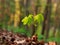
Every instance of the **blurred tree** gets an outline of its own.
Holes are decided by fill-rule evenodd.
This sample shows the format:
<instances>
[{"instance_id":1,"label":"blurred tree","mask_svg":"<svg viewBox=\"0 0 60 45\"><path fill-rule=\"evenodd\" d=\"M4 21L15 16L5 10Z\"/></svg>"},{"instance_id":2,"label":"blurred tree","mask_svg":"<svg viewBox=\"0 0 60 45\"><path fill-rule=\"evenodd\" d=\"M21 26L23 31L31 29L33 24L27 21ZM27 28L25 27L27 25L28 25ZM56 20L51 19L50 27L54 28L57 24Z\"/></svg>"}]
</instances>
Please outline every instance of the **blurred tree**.
<instances>
[{"instance_id":1,"label":"blurred tree","mask_svg":"<svg viewBox=\"0 0 60 45\"><path fill-rule=\"evenodd\" d=\"M1 4L0 14L1 18L1 23L3 26L4 22L4 8L5 0L0 0L1 1L0 5Z\"/></svg>"},{"instance_id":2,"label":"blurred tree","mask_svg":"<svg viewBox=\"0 0 60 45\"><path fill-rule=\"evenodd\" d=\"M57 36L56 35L57 23L57 15L56 17L57 13L57 6L58 8L57 4L57 0L53 0L52 2L54 5L53 4L54 8L53 6L54 18L54 25L53 23L54 27L53 32L53 37Z\"/></svg>"},{"instance_id":3,"label":"blurred tree","mask_svg":"<svg viewBox=\"0 0 60 45\"><path fill-rule=\"evenodd\" d=\"M46 1L48 0L41 0L37 1L41 3L39 3L40 5L40 11L38 12L43 13L44 13L45 8L46 4Z\"/></svg>"},{"instance_id":4,"label":"blurred tree","mask_svg":"<svg viewBox=\"0 0 60 45\"><path fill-rule=\"evenodd\" d=\"M29 3L30 0L24 0L24 7L25 11L24 9L24 15L29 15L29 9L28 11Z\"/></svg>"},{"instance_id":5,"label":"blurred tree","mask_svg":"<svg viewBox=\"0 0 60 45\"><path fill-rule=\"evenodd\" d=\"M51 10L51 6L52 8L51 4L51 0L47 0L47 2L44 13L44 19L42 31L42 34L43 36L46 29L46 40L48 38L49 32L50 22Z\"/></svg>"},{"instance_id":6,"label":"blurred tree","mask_svg":"<svg viewBox=\"0 0 60 45\"><path fill-rule=\"evenodd\" d=\"M0 25L2 21L2 3L1 2L3 1L0 0Z\"/></svg>"},{"instance_id":7,"label":"blurred tree","mask_svg":"<svg viewBox=\"0 0 60 45\"><path fill-rule=\"evenodd\" d=\"M8 11L7 9L9 18L8 25L12 25L12 23L14 20L14 18L15 6L14 0L9 0L11 1L6 0L6 2L8 6Z\"/></svg>"},{"instance_id":8,"label":"blurred tree","mask_svg":"<svg viewBox=\"0 0 60 45\"><path fill-rule=\"evenodd\" d=\"M58 28L58 37L60 37L60 0L58 0L56 10L56 24Z\"/></svg>"},{"instance_id":9,"label":"blurred tree","mask_svg":"<svg viewBox=\"0 0 60 45\"><path fill-rule=\"evenodd\" d=\"M37 10L36 5L36 0L31 0L30 5L31 3L31 11L30 9L31 12L34 16L37 15L37 11L36 8ZM33 23L30 27L30 28L32 31L31 30L32 34L33 35L34 35L36 30L36 28Z\"/></svg>"},{"instance_id":10,"label":"blurred tree","mask_svg":"<svg viewBox=\"0 0 60 45\"><path fill-rule=\"evenodd\" d=\"M36 0L31 0L31 13L34 15L36 15L36 4L35 6Z\"/></svg>"},{"instance_id":11,"label":"blurred tree","mask_svg":"<svg viewBox=\"0 0 60 45\"><path fill-rule=\"evenodd\" d=\"M29 10L30 4L30 0L24 0L24 15L27 16L29 15ZM25 25L26 31L30 31L29 26L27 25Z\"/></svg>"},{"instance_id":12,"label":"blurred tree","mask_svg":"<svg viewBox=\"0 0 60 45\"><path fill-rule=\"evenodd\" d=\"M20 3L19 5L20 0L15 0L15 10L14 21L14 27L17 27L19 25L20 21L20 14L21 16L20 11Z\"/></svg>"}]
</instances>

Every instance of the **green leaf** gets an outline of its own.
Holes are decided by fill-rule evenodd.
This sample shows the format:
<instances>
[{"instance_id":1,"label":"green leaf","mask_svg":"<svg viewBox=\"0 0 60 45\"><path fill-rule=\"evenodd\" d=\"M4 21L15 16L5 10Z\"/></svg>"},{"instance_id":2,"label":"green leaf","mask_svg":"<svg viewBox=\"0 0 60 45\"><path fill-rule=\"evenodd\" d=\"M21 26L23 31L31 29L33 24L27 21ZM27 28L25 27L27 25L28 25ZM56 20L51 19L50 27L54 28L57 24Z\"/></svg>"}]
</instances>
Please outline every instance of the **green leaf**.
<instances>
[{"instance_id":1,"label":"green leaf","mask_svg":"<svg viewBox=\"0 0 60 45\"><path fill-rule=\"evenodd\" d=\"M26 17L22 19L23 25L27 25L25 24L30 25L31 25L33 21L33 15L30 14L27 18L27 15Z\"/></svg>"},{"instance_id":2,"label":"green leaf","mask_svg":"<svg viewBox=\"0 0 60 45\"><path fill-rule=\"evenodd\" d=\"M38 19L38 15L34 16L34 21L37 21Z\"/></svg>"},{"instance_id":3,"label":"green leaf","mask_svg":"<svg viewBox=\"0 0 60 45\"><path fill-rule=\"evenodd\" d=\"M37 14L37 15L33 17L33 15L31 14L27 17L26 15L26 17L22 19L23 25L28 25L28 26L34 23L34 24L38 23L39 25L42 21L43 23L44 18L42 14Z\"/></svg>"},{"instance_id":4,"label":"green leaf","mask_svg":"<svg viewBox=\"0 0 60 45\"><path fill-rule=\"evenodd\" d=\"M22 19L23 24L26 25L28 22L28 17L26 15L26 17Z\"/></svg>"},{"instance_id":5,"label":"green leaf","mask_svg":"<svg viewBox=\"0 0 60 45\"><path fill-rule=\"evenodd\" d=\"M33 22L33 15L30 14L28 17L28 25L32 24Z\"/></svg>"},{"instance_id":6,"label":"green leaf","mask_svg":"<svg viewBox=\"0 0 60 45\"><path fill-rule=\"evenodd\" d=\"M36 14L38 15L34 16L34 21L38 23L39 23L43 22L44 18L42 14Z\"/></svg>"}]
</instances>

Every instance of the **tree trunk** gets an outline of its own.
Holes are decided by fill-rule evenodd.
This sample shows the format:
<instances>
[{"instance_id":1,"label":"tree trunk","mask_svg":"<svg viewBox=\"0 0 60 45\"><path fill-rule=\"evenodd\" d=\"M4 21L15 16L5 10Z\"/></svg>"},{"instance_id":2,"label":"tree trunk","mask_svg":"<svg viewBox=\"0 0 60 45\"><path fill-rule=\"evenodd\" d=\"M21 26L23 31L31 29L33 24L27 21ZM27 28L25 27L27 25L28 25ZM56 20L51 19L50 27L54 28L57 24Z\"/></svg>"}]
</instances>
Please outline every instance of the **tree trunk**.
<instances>
[{"instance_id":1,"label":"tree trunk","mask_svg":"<svg viewBox=\"0 0 60 45\"><path fill-rule=\"evenodd\" d=\"M14 22L14 27L17 27L19 25L20 21L20 3L19 5L20 0L15 0L15 11Z\"/></svg>"},{"instance_id":2,"label":"tree trunk","mask_svg":"<svg viewBox=\"0 0 60 45\"><path fill-rule=\"evenodd\" d=\"M37 0L31 0L31 12L34 16L38 14L37 13L38 7L35 5L36 1ZM31 25L32 35L34 35L35 34L36 28L34 25L34 24Z\"/></svg>"},{"instance_id":3,"label":"tree trunk","mask_svg":"<svg viewBox=\"0 0 60 45\"><path fill-rule=\"evenodd\" d=\"M58 21L56 21L58 29L57 36L59 39L60 37L60 0L58 0L56 10L56 18L57 16L56 20Z\"/></svg>"},{"instance_id":4,"label":"tree trunk","mask_svg":"<svg viewBox=\"0 0 60 45\"><path fill-rule=\"evenodd\" d=\"M25 10L24 13L26 16L29 15L28 6L30 5L28 5L30 0L24 0L24 6Z\"/></svg>"},{"instance_id":5,"label":"tree trunk","mask_svg":"<svg viewBox=\"0 0 60 45\"><path fill-rule=\"evenodd\" d=\"M3 8L2 5L2 0L0 0L0 26L2 23L2 16L3 18L2 12Z\"/></svg>"},{"instance_id":6,"label":"tree trunk","mask_svg":"<svg viewBox=\"0 0 60 45\"><path fill-rule=\"evenodd\" d=\"M47 4L45 8L45 9L44 13L45 11L44 15L44 19L42 31L42 35L44 35L46 29L46 38L48 38L48 36L50 24L49 22L50 22L51 10L51 6L52 8L51 4L51 0L47 0Z\"/></svg>"},{"instance_id":7,"label":"tree trunk","mask_svg":"<svg viewBox=\"0 0 60 45\"><path fill-rule=\"evenodd\" d=\"M55 16L54 19L54 25L53 23L54 26L52 38L53 37L57 36L56 35L56 31L57 25L56 21L57 22L56 16L56 12L57 4L57 0L52 0L53 6L53 12Z\"/></svg>"},{"instance_id":8,"label":"tree trunk","mask_svg":"<svg viewBox=\"0 0 60 45\"><path fill-rule=\"evenodd\" d=\"M14 15L12 14L10 14L9 18L10 16L10 20L8 21L8 25L11 25L12 21L13 23Z\"/></svg>"},{"instance_id":9,"label":"tree trunk","mask_svg":"<svg viewBox=\"0 0 60 45\"><path fill-rule=\"evenodd\" d=\"M2 18L1 16L2 20L1 21L3 22L1 22L3 26L4 22L4 17L5 19L4 14L4 8L5 0L1 0L1 5L2 3L1 7L2 9L1 8L2 13L1 14Z\"/></svg>"}]
</instances>

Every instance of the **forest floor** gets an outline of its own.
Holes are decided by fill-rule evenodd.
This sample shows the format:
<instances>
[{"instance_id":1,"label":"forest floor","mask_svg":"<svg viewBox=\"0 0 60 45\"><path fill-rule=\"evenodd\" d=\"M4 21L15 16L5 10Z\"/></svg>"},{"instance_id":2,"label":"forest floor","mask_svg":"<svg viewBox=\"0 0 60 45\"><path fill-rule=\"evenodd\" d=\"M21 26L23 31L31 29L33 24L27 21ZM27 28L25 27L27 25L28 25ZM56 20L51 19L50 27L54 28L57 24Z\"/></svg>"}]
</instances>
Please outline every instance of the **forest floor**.
<instances>
[{"instance_id":1,"label":"forest floor","mask_svg":"<svg viewBox=\"0 0 60 45\"><path fill-rule=\"evenodd\" d=\"M32 37L26 37L25 35L17 34L16 32L16 34L10 31L8 31L4 29L0 29L0 45L55 45L55 43L51 44L49 44L45 42L43 41L45 40L42 40L38 41L37 39L37 35L33 35ZM51 43L51 42L50 41L50 43Z\"/></svg>"}]
</instances>

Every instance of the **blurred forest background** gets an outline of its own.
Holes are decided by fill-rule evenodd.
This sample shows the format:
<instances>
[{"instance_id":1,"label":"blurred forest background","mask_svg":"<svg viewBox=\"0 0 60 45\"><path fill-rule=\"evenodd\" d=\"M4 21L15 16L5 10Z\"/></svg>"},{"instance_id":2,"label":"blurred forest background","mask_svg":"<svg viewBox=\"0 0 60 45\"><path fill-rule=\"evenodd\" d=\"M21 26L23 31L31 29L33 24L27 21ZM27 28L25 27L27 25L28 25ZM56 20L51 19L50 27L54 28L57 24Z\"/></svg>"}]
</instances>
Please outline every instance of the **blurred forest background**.
<instances>
[{"instance_id":1,"label":"blurred forest background","mask_svg":"<svg viewBox=\"0 0 60 45\"><path fill-rule=\"evenodd\" d=\"M12 32L22 34L27 36L31 36L35 34L39 35L38 36L39 41L42 37L46 40L56 41L60 41L60 0L0 0L0 28L5 29L9 31L14 31Z\"/></svg>"}]
</instances>

